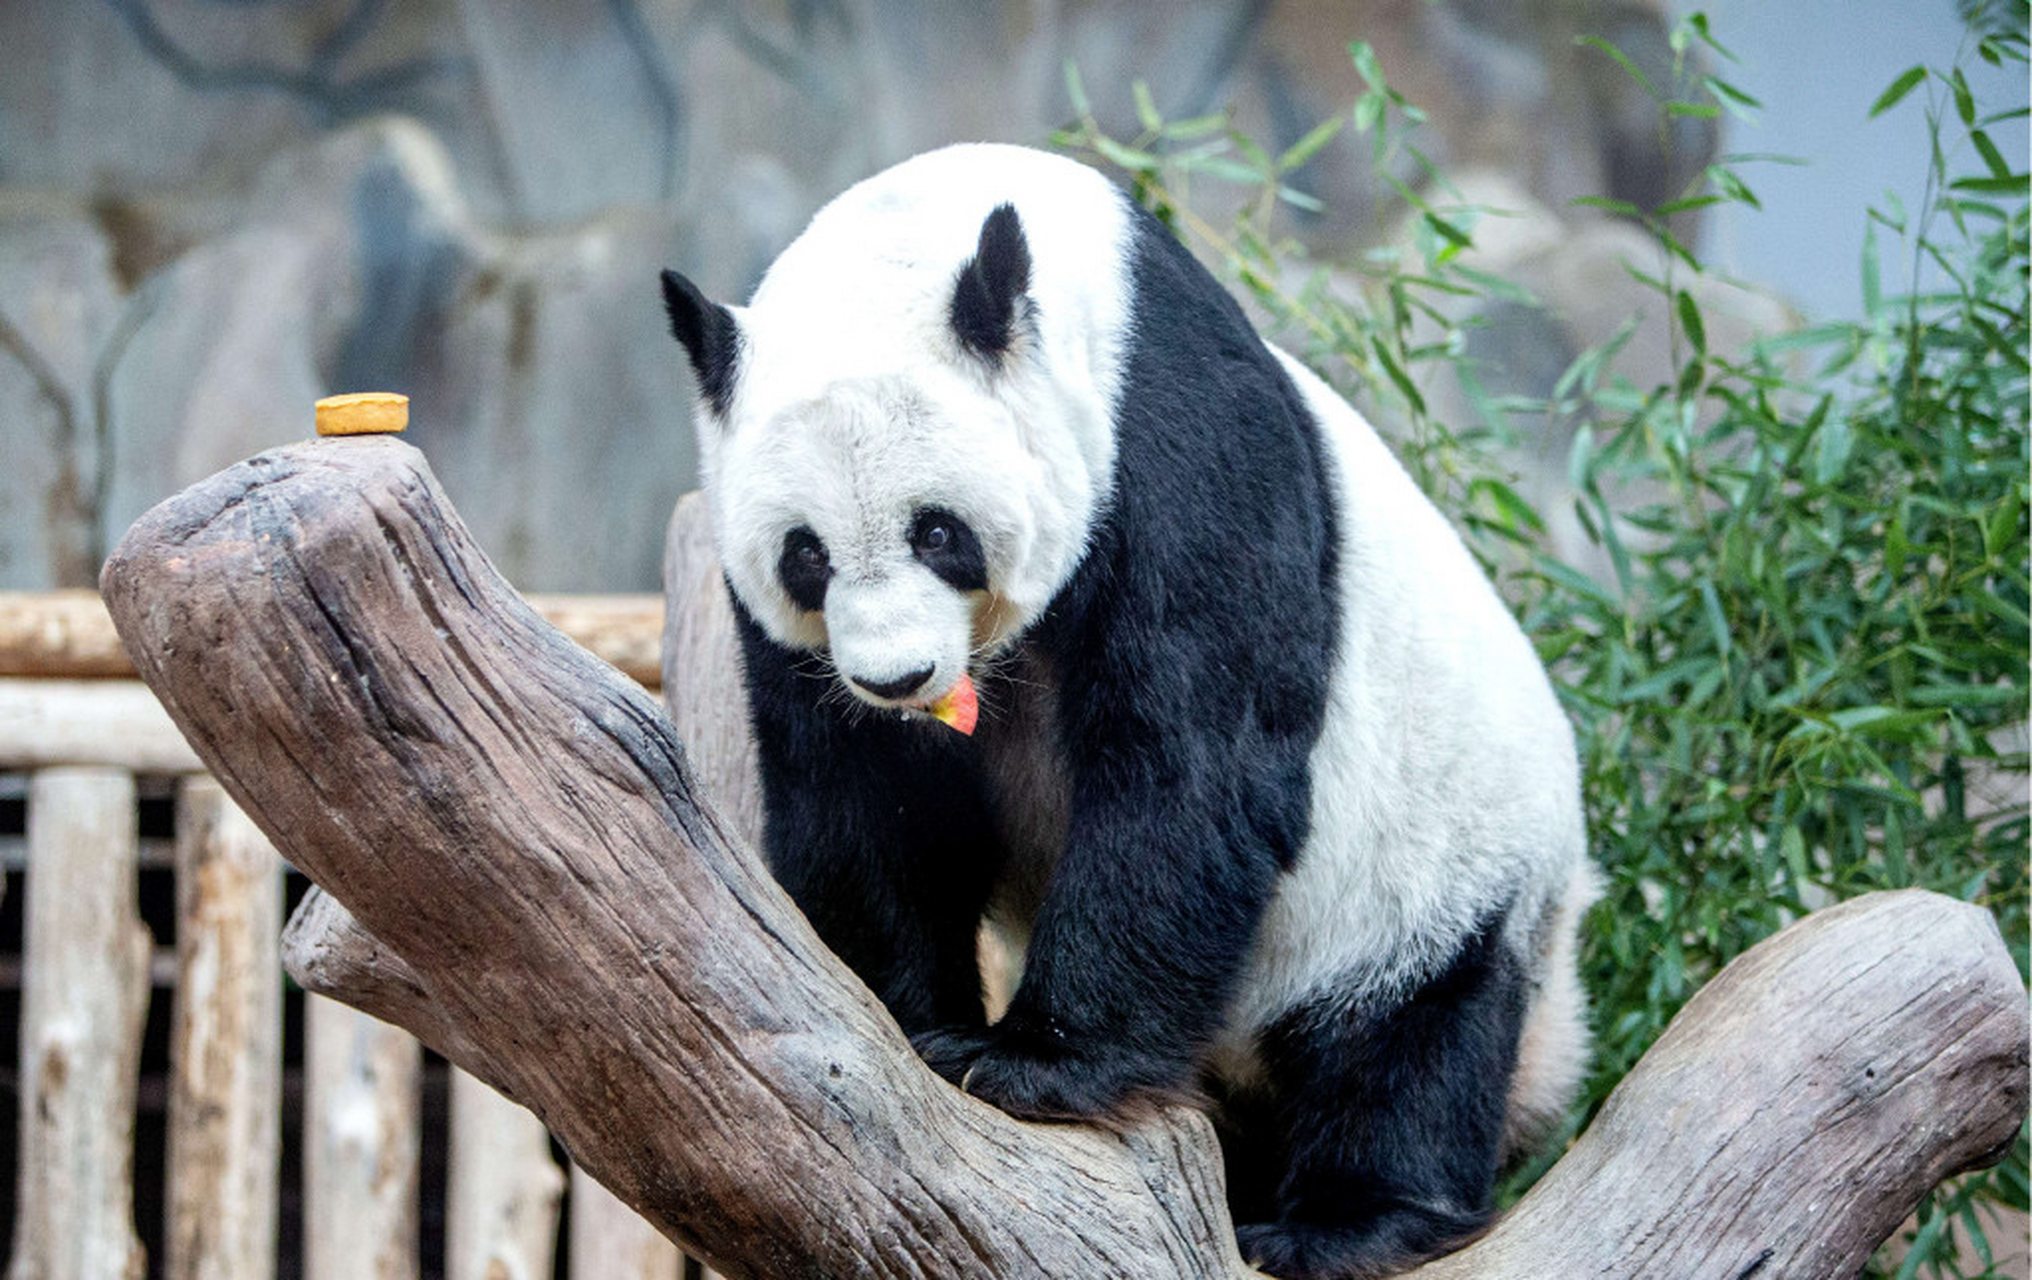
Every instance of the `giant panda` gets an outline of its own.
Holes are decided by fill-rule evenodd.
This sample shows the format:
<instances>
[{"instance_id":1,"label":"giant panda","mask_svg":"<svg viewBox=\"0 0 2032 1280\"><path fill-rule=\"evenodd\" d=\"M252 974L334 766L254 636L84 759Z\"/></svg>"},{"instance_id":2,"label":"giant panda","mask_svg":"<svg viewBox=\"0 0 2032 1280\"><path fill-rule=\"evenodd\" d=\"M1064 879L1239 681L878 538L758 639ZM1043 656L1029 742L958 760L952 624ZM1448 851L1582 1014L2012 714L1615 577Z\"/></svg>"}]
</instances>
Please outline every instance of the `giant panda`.
<instances>
[{"instance_id":1,"label":"giant panda","mask_svg":"<svg viewBox=\"0 0 2032 1280\"><path fill-rule=\"evenodd\" d=\"M1481 1230L1500 1163L1563 1114L1583 1068L1587 1037L1573 951L1577 920L1592 896L1571 733L1535 653L1454 533L1363 419L1305 367L1263 342L1224 290L1158 222L1097 173L1065 157L1002 145L961 145L910 159L838 195L775 261L744 308L713 302L676 272L662 275L668 318L697 378L701 480L737 618L760 767L769 865L824 939L877 993L932 1067L972 1094L1025 1118L1122 1117L1161 1098L1206 1100L1220 1131L1243 1256L1284 1278L1386 1275ZM1005 1012L988 1021L976 941L984 918L1020 959ZM973 732L952 728L955 695L976 698Z\"/></svg>"}]
</instances>

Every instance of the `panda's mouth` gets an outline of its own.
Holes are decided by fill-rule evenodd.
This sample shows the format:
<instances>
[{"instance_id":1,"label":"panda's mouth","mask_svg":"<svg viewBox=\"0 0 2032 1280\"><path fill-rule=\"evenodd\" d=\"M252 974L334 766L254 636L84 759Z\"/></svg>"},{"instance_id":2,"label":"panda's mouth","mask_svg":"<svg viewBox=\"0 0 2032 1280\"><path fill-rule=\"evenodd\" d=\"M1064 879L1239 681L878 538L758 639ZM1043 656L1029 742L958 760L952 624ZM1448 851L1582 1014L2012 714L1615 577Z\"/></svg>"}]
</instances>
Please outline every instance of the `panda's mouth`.
<instances>
[{"instance_id":1,"label":"panda's mouth","mask_svg":"<svg viewBox=\"0 0 2032 1280\"><path fill-rule=\"evenodd\" d=\"M922 685L930 682L928 669L887 683L842 675L843 682L855 696L868 703L894 710L906 719L924 717L936 720L963 734L971 735L978 721L978 694L970 674L963 670L944 692L936 696L915 696Z\"/></svg>"},{"instance_id":2,"label":"panda's mouth","mask_svg":"<svg viewBox=\"0 0 2032 1280\"><path fill-rule=\"evenodd\" d=\"M965 735L972 735L978 721L978 694L971 676L963 671L958 679L939 697L887 703L906 719L921 718L933 719Z\"/></svg>"}]
</instances>

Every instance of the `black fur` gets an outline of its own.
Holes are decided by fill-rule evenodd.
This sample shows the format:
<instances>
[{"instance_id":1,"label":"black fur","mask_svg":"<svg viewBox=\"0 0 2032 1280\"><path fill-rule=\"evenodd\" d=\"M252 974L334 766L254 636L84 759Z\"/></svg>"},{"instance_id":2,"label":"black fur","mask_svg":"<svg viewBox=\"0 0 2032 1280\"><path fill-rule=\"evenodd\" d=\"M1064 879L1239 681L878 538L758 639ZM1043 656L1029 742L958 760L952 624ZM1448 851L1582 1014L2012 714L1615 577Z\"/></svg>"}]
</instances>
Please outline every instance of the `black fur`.
<instances>
[{"instance_id":1,"label":"black fur","mask_svg":"<svg viewBox=\"0 0 2032 1280\"><path fill-rule=\"evenodd\" d=\"M731 401L738 365L740 339L738 327L728 309L707 299L687 278L672 270L661 272L662 293L672 333L686 350L701 391L716 413L725 416Z\"/></svg>"},{"instance_id":2,"label":"black fur","mask_svg":"<svg viewBox=\"0 0 2032 1280\"><path fill-rule=\"evenodd\" d=\"M1015 207L1006 203L993 210L982 224L975 256L959 271L949 309L950 325L962 346L980 356L997 361L1010 347L1018 317L1018 308L1029 285L1031 258Z\"/></svg>"},{"instance_id":3,"label":"black fur","mask_svg":"<svg viewBox=\"0 0 2032 1280\"><path fill-rule=\"evenodd\" d=\"M772 870L826 942L880 997L907 1034L939 1027L979 1027L984 1019L976 953L978 921L999 862L975 756L947 740L960 738L941 725L907 722L841 698L821 668L771 641L736 598L734 602L755 729L765 811L764 845Z\"/></svg>"},{"instance_id":4,"label":"black fur","mask_svg":"<svg viewBox=\"0 0 2032 1280\"><path fill-rule=\"evenodd\" d=\"M1500 940L1500 918L1467 939L1452 964L1402 1003L1383 1010L1322 1006L1294 1011L1260 1037L1267 1085L1261 1093L1226 1099L1218 1110L1232 1206L1244 1259L1285 1280L1339 1280L1395 1274L1422 1259L1458 1246L1486 1228L1504 1123L1506 1097L1526 1000L1521 965Z\"/></svg>"},{"instance_id":5,"label":"black fur","mask_svg":"<svg viewBox=\"0 0 2032 1280\"><path fill-rule=\"evenodd\" d=\"M964 591L985 590L988 585L985 557L979 540L971 526L952 512L934 506L916 513L909 535L909 541L918 559L955 590Z\"/></svg>"},{"instance_id":6,"label":"black fur","mask_svg":"<svg viewBox=\"0 0 2032 1280\"><path fill-rule=\"evenodd\" d=\"M834 573L824 544L812 530L801 525L786 532L778 564L778 576L787 594L798 607L812 613L822 610L827 587Z\"/></svg>"}]
</instances>

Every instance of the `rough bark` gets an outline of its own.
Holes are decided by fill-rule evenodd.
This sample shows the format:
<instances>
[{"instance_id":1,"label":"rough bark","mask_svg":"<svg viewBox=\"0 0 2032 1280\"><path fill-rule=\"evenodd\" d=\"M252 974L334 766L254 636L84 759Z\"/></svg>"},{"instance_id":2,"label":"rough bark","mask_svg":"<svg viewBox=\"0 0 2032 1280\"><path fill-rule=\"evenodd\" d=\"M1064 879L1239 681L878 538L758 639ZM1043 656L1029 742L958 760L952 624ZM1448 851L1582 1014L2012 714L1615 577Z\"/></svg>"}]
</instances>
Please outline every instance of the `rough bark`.
<instances>
[{"instance_id":1,"label":"rough bark","mask_svg":"<svg viewBox=\"0 0 2032 1280\"><path fill-rule=\"evenodd\" d=\"M726 828L751 844L759 843L762 824L761 792L755 747L749 726L732 607L714 548L705 498L696 491L679 499L668 527L663 572L667 604L662 647L662 695L704 796L716 807Z\"/></svg>"},{"instance_id":2,"label":"rough bark","mask_svg":"<svg viewBox=\"0 0 2032 1280\"><path fill-rule=\"evenodd\" d=\"M331 897L291 928L300 976L401 1023L544 1118L587 1170L669 1235L733 1275L1238 1275L1209 1127L1175 1110L1127 1133L1018 1123L952 1090L923 1069L874 999L825 949L703 794L673 725L637 690L543 625L485 565L411 448L354 439L281 449L217 476L145 516L109 563L104 587L135 663L228 789ZM1730 968L1631 1076L1572 1155L1485 1241L1426 1270L1432 1277L1666 1274L1728 1258L1757 1274L1813 1273L1874 1243L1942 1173L1992 1155L2025 1113L2025 992L1983 912L1930 895L1893 895L1830 911L1776 937Z\"/></svg>"},{"instance_id":3,"label":"rough bark","mask_svg":"<svg viewBox=\"0 0 2032 1280\"><path fill-rule=\"evenodd\" d=\"M414 450L392 440L342 439L279 449L192 488L142 519L109 564L103 585L131 656L216 775L289 856L403 962L462 1042L435 1046L541 1115L587 1170L679 1241L734 1275L989 1274L1025 1258L1024 1270L1063 1274L1228 1275L1240 1269L1220 1198L1216 1148L1205 1120L1185 1112L1124 1137L1085 1128L1023 1125L951 1089L921 1065L875 998L828 952L754 857L702 809L671 724L645 693L541 623L474 549Z\"/></svg>"}]
</instances>

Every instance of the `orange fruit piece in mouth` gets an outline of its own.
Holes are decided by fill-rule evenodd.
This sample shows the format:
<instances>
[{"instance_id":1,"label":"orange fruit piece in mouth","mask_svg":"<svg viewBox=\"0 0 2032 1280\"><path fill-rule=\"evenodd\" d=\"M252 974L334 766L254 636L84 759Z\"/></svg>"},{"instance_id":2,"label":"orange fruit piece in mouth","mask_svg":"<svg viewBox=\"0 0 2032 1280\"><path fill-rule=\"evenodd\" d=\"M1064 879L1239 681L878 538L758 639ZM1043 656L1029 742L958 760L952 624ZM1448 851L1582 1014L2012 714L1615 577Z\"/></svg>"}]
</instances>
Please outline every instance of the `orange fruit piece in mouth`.
<instances>
[{"instance_id":1,"label":"orange fruit piece in mouth","mask_svg":"<svg viewBox=\"0 0 2032 1280\"><path fill-rule=\"evenodd\" d=\"M970 735L974 732L978 719L978 701L976 689L970 675L962 674L957 684L928 709L932 716L963 734Z\"/></svg>"}]
</instances>

